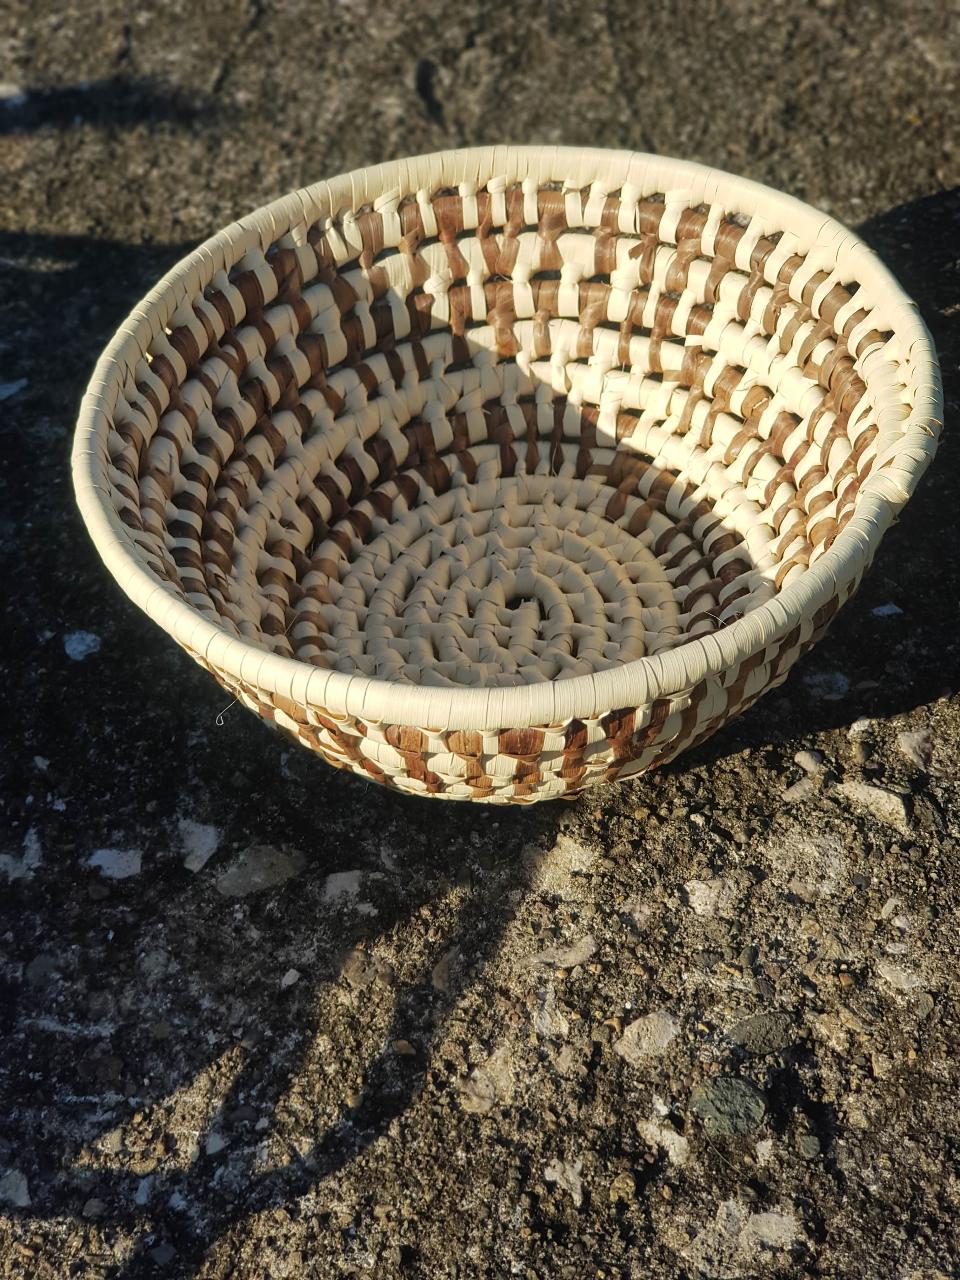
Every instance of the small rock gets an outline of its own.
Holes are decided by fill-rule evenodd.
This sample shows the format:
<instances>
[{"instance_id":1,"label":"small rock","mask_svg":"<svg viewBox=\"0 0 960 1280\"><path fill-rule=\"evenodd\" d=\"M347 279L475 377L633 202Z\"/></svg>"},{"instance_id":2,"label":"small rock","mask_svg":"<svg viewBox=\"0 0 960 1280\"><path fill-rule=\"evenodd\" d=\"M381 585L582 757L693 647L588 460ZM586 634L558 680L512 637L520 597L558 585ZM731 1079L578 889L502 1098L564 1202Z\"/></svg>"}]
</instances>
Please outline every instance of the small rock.
<instances>
[{"instance_id":1,"label":"small rock","mask_svg":"<svg viewBox=\"0 0 960 1280\"><path fill-rule=\"evenodd\" d=\"M64 638L64 649L68 657L75 661L81 661L94 654L100 650L102 642L100 637L93 633L86 631L78 631L67 634Z\"/></svg>"},{"instance_id":2,"label":"small rock","mask_svg":"<svg viewBox=\"0 0 960 1280\"><path fill-rule=\"evenodd\" d=\"M819 773L822 769L823 765L823 757L820 752L811 750L800 750L795 753L794 759L795 763L803 769L805 773L812 775Z\"/></svg>"},{"instance_id":3,"label":"small rock","mask_svg":"<svg viewBox=\"0 0 960 1280\"><path fill-rule=\"evenodd\" d=\"M689 1141L661 1118L655 1118L641 1123L638 1127L640 1134L649 1145L663 1150L669 1162L676 1166L683 1166L689 1157Z\"/></svg>"},{"instance_id":4,"label":"small rock","mask_svg":"<svg viewBox=\"0 0 960 1280\"><path fill-rule=\"evenodd\" d=\"M140 1179L137 1186L134 1196L134 1203L139 1207L146 1205L150 1199L154 1178L148 1176Z\"/></svg>"},{"instance_id":5,"label":"small rock","mask_svg":"<svg viewBox=\"0 0 960 1280\"><path fill-rule=\"evenodd\" d=\"M103 1200L95 1197L87 1199L82 1210L82 1217L89 1219L96 1219L100 1217L105 1213L107 1206Z\"/></svg>"},{"instance_id":6,"label":"small rock","mask_svg":"<svg viewBox=\"0 0 960 1280\"><path fill-rule=\"evenodd\" d=\"M375 960L366 952L358 948L354 948L347 953L341 968L341 974L353 989L362 989L368 987L374 982L377 976L377 966Z\"/></svg>"},{"instance_id":7,"label":"small rock","mask_svg":"<svg viewBox=\"0 0 960 1280\"><path fill-rule=\"evenodd\" d=\"M731 1280L756 1273L759 1265L768 1262L764 1255L769 1251L787 1251L803 1236L802 1229L793 1215L771 1211L753 1214L737 1200L729 1199L718 1206L715 1218L681 1249L682 1254L693 1266L698 1276L707 1277L711 1280Z\"/></svg>"},{"instance_id":8,"label":"small rock","mask_svg":"<svg viewBox=\"0 0 960 1280\"><path fill-rule=\"evenodd\" d=\"M220 875L216 882L217 892L228 897L240 897L279 886L300 873L306 864L304 856L297 851L284 851L269 845L253 845L243 851L235 863Z\"/></svg>"},{"instance_id":9,"label":"small rock","mask_svg":"<svg viewBox=\"0 0 960 1280\"><path fill-rule=\"evenodd\" d=\"M610 1185L608 1194L610 1202L615 1204L619 1202L632 1203L636 1197L636 1183L632 1174L628 1171L624 1171L615 1177Z\"/></svg>"},{"instance_id":10,"label":"small rock","mask_svg":"<svg viewBox=\"0 0 960 1280\"><path fill-rule=\"evenodd\" d=\"M816 671L807 673L804 677L804 683L814 696L824 701L838 701L843 699L850 690L850 682L848 677L840 672Z\"/></svg>"},{"instance_id":11,"label":"small rock","mask_svg":"<svg viewBox=\"0 0 960 1280\"><path fill-rule=\"evenodd\" d=\"M696 915L703 917L725 916L730 914L736 900L736 888L729 880L719 877L714 877L707 880L692 879L683 884L687 903Z\"/></svg>"},{"instance_id":12,"label":"small rock","mask_svg":"<svg viewBox=\"0 0 960 1280\"><path fill-rule=\"evenodd\" d=\"M903 755L918 767L926 772L929 768L932 760L933 745L931 732L927 729L915 731L904 731L898 734L898 745Z\"/></svg>"},{"instance_id":13,"label":"small rock","mask_svg":"<svg viewBox=\"0 0 960 1280\"><path fill-rule=\"evenodd\" d=\"M345 898L356 899L359 895L363 871L357 870L347 871L337 872L327 876L324 883L323 900L328 903L333 903Z\"/></svg>"},{"instance_id":14,"label":"small rock","mask_svg":"<svg viewBox=\"0 0 960 1280\"><path fill-rule=\"evenodd\" d=\"M800 1234L800 1228L796 1218L792 1215L769 1211L749 1215L742 1234L746 1239L747 1244L754 1243L765 1249L785 1250L791 1247Z\"/></svg>"},{"instance_id":15,"label":"small rock","mask_svg":"<svg viewBox=\"0 0 960 1280\"><path fill-rule=\"evenodd\" d=\"M177 1256L175 1248L168 1243L162 1243L149 1251L149 1256L156 1265L161 1266L166 1266Z\"/></svg>"},{"instance_id":16,"label":"small rock","mask_svg":"<svg viewBox=\"0 0 960 1280\"><path fill-rule=\"evenodd\" d=\"M25 1208L31 1205L28 1183L26 1176L18 1169L11 1169L0 1178L0 1200L16 1208Z\"/></svg>"},{"instance_id":17,"label":"small rock","mask_svg":"<svg viewBox=\"0 0 960 1280\"><path fill-rule=\"evenodd\" d=\"M782 796L783 801L788 804L799 803L812 798L816 793L816 785L811 777L806 776L784 789Z\"/></svg>"},{"instance_id":18,"label":"small rock","mask_svg":"<svg viewBox=\"0 0 960 1280\"><path fill-rule=\"evenodd\" d=\"M581 1175L583 1164L582 1160L570 1161L563 1161L555 1159L544 1167L544 1177L547 1182L553 1183L570 1194L576 1208L580 1208L583 1202L583 1185Z\"/></svg>"},{"instance_id":19,"label":"small rock","mask_svg":"<svg viewBox=\"0 0 960 1280\"><path fill-rule=\"evenodd\" d=\"M11 882L22 879L31 879L36 868L41 865L43 852L38 833L34 827L30 827L24 837L20 855L0 854L0 869Z\"/></svg>"},{"instance_id":20,"label":"small rock","mask_svg":"<svg viewBox=\"0 0 960 1280\"><path fill-rule=\"evenodd\" d=\"M557 1008L555 990L552 982L542 992L533 1017L533 1026L537 1034L543 1038L565 1040L569 1033L569 1023L561 1010Z\"/></svg>"},{"instance_id":21,"label":"small rock","mask_svg":"<svg viewBox=\"0 0 960 1280\"><path fill-rule=\"evenodd\" d=\"M692 1093L690 1102L691 1110L701 1121L706 1132L715 1136L743 1136L755 1130L762 1122L766 1109L765 1095L749 1081L736 1077L718 1077L697 1087Z\"/></svg>"},{"instance_id":22,"label":"small rock","mask_svg":"<svg viewBox=\"0 0 960 1280\"><path fill-rule=\"evenodd\" d=\"M594 955L597 949L596 940L592 934L588 934L583 938L569 946L565 947L548 948L531 957L529 961L530 965L540 965L570 969L584 963Z\"/></svg>"},{"instance_id":23,"label":"small rock","mask_svg":"<svg viewBox=\"0 0 960 1280\"><path fill-rule=\"evenodd\" d=\"M194 820L180 817L178 821L178 835L183 855L183 864L186 869L195 873L202 869L217 850L221 835L214 825L198 823Z\"/></svg>"},{"instance_id":24,"label":"small rock","mask_svg":"<svg viewBox=\"0 0 960 1280\"><path fill-rule=\"evenodd\" d=\"M905 801L903 795L883 787L856 781L846 781L839 786L838 791L854 806L865 810L882 822L895 828L905 835L911 835L911 827Z\"/></svg>"},{"instance_id":25,"label":"small rock","mask_svg":"<svg viewBox=\"0 0 960 1280\"><path fill-rule=\"evenodd\" d=\"M120 1128L115 1128L100 1136L97 1142L98 1148L104 1153L110 1155L116 1155L120 1153L123 1145L122 1133Z\"/></svg>"},{"instance_id":26,"label":"small rock","mask_svg":"<svg viewBox=\"0 0 960 1280\"><path fill-rule=\"evenodd\" d=\"M461 1105L465 1111L481 1114L489 1113L496 1105L508 1102L512 1096L514 1083L511 1057L507 1047L502 1047L493 1053L482 1066L476 1067L461 1086Z\"/></svg>"},{"instance_id":27,"label":"small rock","mask_svg":"<svg viewBox=\"0 0 960 1280\"><path fill-rule=\"evenodd\" d=\"M99 849L88 858L87 865L98 870L105 879L125 879L139 874L141 870L142 855L139 850Z\"/></svg>"},{"instance_id":28,"label":"small rock","mask_svg":"<svg viewBox=\"0 0 960 1280\"><path fill-rule=\"evenodd\" d=\"M870 611L872 616L878 618L887 618L891 617L902 616L903 610L893 602L889 602L875 607Z\"/></svg>"},{"instance_id":29,"label":"small rock","mask_svg":"<svg viewBox=\"0 0 960 1280\"><path fill-rule=\"evenodd\" d=\"M923 991L916 998L915 1003L915 1007L918 1018L922 1021L928 1017L933 1011L935 1007L935 1002L932 996L929 992Z\"/></svg>"},{"instance_id":30,"label":"small rock","mask_svg":"<svg viewBox=\"0 0 960 1280\"><path fill-rule=\"evenodd\" d=\"M635 897L625 901L620 911L629 917L636 931L642 930L649 922L654 914L652 904L639 897Z\"/></svg>"},{"instance_id":31,"label":"small rock","mask_svg":"<svg viewBox=\"0 0 960 1280\"><path fill-rule=\"evenodd\" d=\"M814 1159L821 1153L821 1145L819 1140L815 1135L809 1134L804 1134L799 1137L797 1144L798 1151L802 1158L807 1159Z\"/></svg>"},{"instance_id":32,"label":"small rock","mask_svg":"<svg viewBox=\"0 0 960 1280\"><path fill-rule=\"evenodd\" d=\"M862 738L872 734L875 727L875 721L866 717L859 717L851 723L847 732L850 739Z\"/></svg>"},{"instance_id":33,"label":"small rock","mask_svg":"<svg viewBox=\"0 0 960 1280\"><path fill-rule=\"evenodd\" d=\"M790 1018L786 1014L776 1013L761 1013L746 1018L735 1024L727 1033L728 1038L751 1054L760 1056L779 1052L787 1047L792 1039L792 1026Z\"/></svg>"},{"instance_id":34,"label":"small rock","mask_svg":"<svg viewBox=\"0 0 960 1280\"><path fill-rule=\"evenodd\" d=\"M762 1166L766 1165L772 1159L774 1143L772 1139L766 1138L757 1142L756 1147L757 1163Z\"/></svg>"},{"instance_id":35,"label":"small rock","mask_svg":"<svg viewBox=\"0 0 960 1280\"><path fill-rule=\"evenodd\" d=\"M920 977L912 971L886 961L879 961L876 967L879 974L894 989L903 992L908 992L919 988L923 985Z\"/></svg>"},{"instance_id":36,"label":"small rock","mask_svg":"<svg viewBox=\"0 0 960 1280\"><path fill-rule=\"evenodd\" d=\"M217 1154L224 1150L228 1145L228 1141L224 1136L217 1132L211 1132L207 1137L205 1143L205 1150L207 1155L210 1156Z\"/></svg>"},{"instance_id":37,"label":"small rock","mask_svg":"<svg viewBox=\"0 0 960 1280\"><path fill-rule=\"evenodd\" d=\"M560 832L552 848L545 852L534 845L527 846L522 853L523 864L530 878L532 888L539 892L554 893L565 900L574 895L577 877L590 871L596 856L578 840L566 832Z\"/></svg>"},{"instance_id":38,"label":"small rock","mask_svg":"<svg viewBox=\"0 0 960 1280\"><path fill-rule=\"evenodd\" d=\"M452 972L459 958L459 951L455 946L443 954L431 970L431 984L435 990L444 994L450 994Z\"/></svg>"},{"instance_id":39,"label":"small rock","mask_svg":"<svg viewBox=\"0 0 960 1280\"><path fill-rule=\"evenodd\" d=\"M636 1020L626 1027L622 1036L614 1044L614 1050L628 1062L635 1066L641 1065L644 1059L664 1054L680 1031L680 1024L669 1010L659 1009Z\"/></svg>"},{"instance_id":40,"label":"small rock","mask_svg":"<svg viewBox=\"0 0 960 1280\"><path fill-rule=\"evenodd\" d=\"M288 988L297 983L301 975L299 971L294 968L289 968L283 975L280 980L280 985L282 989Z\"/></svg>"},{"instance_id":41,"label":"small rock","mask_svg":"<svg viewBox=\"0 0 960 1280\"><path fill-rule=\"evenodd\" d=\"M403 1056L407 1057L416 1056L417 1051L415 1046L407 1039L396 1039L391 1042L391 1046L394 1052L399 1056Z\"/></svg>"}]
</instances>

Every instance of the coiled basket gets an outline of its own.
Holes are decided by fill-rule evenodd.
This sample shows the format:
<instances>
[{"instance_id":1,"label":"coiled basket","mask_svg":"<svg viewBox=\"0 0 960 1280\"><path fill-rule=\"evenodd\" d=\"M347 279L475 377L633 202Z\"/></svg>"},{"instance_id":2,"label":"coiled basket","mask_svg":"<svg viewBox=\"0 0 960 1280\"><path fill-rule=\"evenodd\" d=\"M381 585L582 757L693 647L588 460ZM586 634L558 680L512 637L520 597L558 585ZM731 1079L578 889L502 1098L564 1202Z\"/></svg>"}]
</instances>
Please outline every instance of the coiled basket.
<instances>
[{"instance_id":1,"label":"coiled basket","mask_svg":"<svg viewBox=\"0 0 960 1280\"><path fill-rule=\"evenodd\" d=\"M129 596L238 699L332 763L405 791L456 799L527 803L652 768L697 743L781 681L850 595L935 450L942 400L934 348L915 308L873 253L833 219L761 186L689 163L627 152L507 146L447 152L361 169L291 194L218 233L172 270L126 321L101 359L82 405L73 461L77 501L103 560Z\"/></svg>"}]
</instances>

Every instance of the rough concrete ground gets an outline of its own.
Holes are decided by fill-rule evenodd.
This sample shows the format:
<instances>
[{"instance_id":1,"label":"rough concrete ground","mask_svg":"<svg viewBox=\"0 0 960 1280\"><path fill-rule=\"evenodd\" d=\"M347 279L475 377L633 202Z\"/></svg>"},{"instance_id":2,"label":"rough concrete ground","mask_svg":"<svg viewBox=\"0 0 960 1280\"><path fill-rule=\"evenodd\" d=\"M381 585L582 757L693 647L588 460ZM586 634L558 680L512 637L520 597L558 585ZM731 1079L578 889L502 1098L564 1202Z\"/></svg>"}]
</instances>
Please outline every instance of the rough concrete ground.
<instances>
[{"instance_id":1,"label":"rough concrete ground","mask_svg":"<svg viewBox=\"0 0 960 1280\"><path fill-rule=\"evenodd\" d=\"M4 734L0 852L0 1274L19 1277L631 1277L805 1276L921 1280L960 1275L958 947L958 481L956 438L960 233L956 27L948 4L561 4L169 3L150 5L8 2L0 16L0 228ZM949 425L937 463L856 599L785 686L704 747L658 775L558 806L511 812L400 799L296 753L237 707L226 713L220 690L114 590L78 523L68 482L69 433L88 370L118 321L181 252L220 225L290 187L383 157L498 139L636 146L708 161L788 189L860 227L916 297L942 351Z\"/></svg>"}]
</instances>

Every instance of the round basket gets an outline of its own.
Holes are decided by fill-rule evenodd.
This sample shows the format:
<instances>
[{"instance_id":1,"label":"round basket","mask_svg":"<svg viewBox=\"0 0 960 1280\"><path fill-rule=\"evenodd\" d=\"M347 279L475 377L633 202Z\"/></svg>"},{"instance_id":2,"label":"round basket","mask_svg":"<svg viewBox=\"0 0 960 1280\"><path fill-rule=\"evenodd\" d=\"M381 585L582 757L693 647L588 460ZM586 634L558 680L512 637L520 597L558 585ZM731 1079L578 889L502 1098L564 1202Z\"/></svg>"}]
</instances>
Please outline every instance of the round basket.
<instances>
[{"instance_id":1,"label":"round basket","mask_svg":"<svg viewBox=\"0 0 960 1280\"><path fill-rule=\"evenodd\" d=\"M446 152L362 169L291 194L220 232L174 268L133 312L102 356L82 405L72 462L78 503L103 560L129 596L238 699L333 764L410 793L525 804L654 767L701 740L782 680L851 593L934 452L942 411L933 344L915 308L874 254L838 223L787 196L698 165L635 153L545 147L497 147Z\"/></svg>"}]
</instances>

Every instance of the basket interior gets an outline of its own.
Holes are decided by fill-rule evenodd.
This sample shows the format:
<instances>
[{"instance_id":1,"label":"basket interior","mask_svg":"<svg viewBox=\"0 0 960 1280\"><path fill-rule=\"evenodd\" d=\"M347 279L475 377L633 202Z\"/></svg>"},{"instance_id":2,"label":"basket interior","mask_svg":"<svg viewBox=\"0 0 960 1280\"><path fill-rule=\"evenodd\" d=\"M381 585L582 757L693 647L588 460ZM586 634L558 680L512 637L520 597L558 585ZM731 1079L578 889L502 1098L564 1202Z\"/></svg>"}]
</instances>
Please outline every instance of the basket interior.
<instances>
[{"instance_id":1,"label":"basket interior","mask_svg":"<svg viewBox=\"0 0 960 1280\"><path fill-rule=\"evenodd\" d=\"M321 222L246 256L181 305L117 400L109 443L114 502L152 569L209 620L264 649L330 669L422 685L515 685L587 674L655 653L722 627L771 599L829 547L856 508L857 494L877 455L879 427L863 360L888 339L856 297L857 285L804 257L777 231L712 205L677 209L656 193L641 199L526 185L412 194Z\"/></svg>"}]
</instances>

